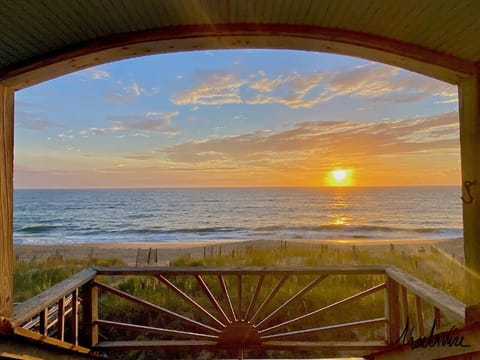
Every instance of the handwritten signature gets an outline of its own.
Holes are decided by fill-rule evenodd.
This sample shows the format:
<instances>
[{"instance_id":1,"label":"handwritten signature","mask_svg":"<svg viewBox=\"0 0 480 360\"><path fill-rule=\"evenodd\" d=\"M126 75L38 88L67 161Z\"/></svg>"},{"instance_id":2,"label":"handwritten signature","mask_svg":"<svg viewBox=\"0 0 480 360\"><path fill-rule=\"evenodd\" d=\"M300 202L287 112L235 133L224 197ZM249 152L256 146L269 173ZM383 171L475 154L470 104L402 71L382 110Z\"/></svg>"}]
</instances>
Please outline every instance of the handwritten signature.
<instances>
[{"instance_id":1,"label":"handwritten signature","mask_svg":"<svg viewBox=\"0 0 480 360\"><path fill-rule=\"evenodd\" d=\"M435 334L436 326L436 321L433 322L432 327L428 336L421 336L417 338L414 337L414 331L415 327L410 327L408 318L406 324L396 344L410 345L412 350L419 348L438 347L469 347L472 345L464 344L464 336L459 336L454 334L456 327L452 326L449 331L438 334Z\"/></svg>"}]
</instances>

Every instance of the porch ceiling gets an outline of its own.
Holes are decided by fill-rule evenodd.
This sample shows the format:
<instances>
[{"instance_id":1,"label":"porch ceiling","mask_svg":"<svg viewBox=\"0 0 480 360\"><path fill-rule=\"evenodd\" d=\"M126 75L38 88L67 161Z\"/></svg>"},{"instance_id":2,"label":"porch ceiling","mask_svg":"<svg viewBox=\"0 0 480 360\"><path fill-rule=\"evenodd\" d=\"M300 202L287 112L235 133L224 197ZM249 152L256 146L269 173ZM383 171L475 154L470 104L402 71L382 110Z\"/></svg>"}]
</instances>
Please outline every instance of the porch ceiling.
<instances>
[{"instance_id":1,"label":"porch ceiling","mask_svg":"<svg viewBox=\"0 0 480 360\"><path fill-rule=\"evenodd\" d=\"M306 48L296 41L268 41L260 36L271 37L280 34L284 40L294 33L297 37L316 38L322 40L324 44L310 49L356 55L402 66L402 56L448 68L457 74L429 71L405 62L405 67L455 83L474 72L475 65L480 59L480 2L475 0L361 0L178 0L172 1L150 0L88 0L76 1L54 0L0 0L0 81L19 89L49 78L103 62L155 52L166 52L168 47L125 53L125 45L155 41L162 38L192 39L210 36L207 42L196 44L190 43L172 51L202 48L261 47ZM123 45L124 54L111 54L89 59L67 69L30 79L18 79L9 84L6 79L46 66L100 50L110 49ZM368 53L377 50L396 54L396 61ZM339 43L360 48L365 43L365 53L334 46ZM245 41L237 43L224 39L240 33ZM249 42L245 38L257 35L257 41Z\"/></svg>"}]
</instances>

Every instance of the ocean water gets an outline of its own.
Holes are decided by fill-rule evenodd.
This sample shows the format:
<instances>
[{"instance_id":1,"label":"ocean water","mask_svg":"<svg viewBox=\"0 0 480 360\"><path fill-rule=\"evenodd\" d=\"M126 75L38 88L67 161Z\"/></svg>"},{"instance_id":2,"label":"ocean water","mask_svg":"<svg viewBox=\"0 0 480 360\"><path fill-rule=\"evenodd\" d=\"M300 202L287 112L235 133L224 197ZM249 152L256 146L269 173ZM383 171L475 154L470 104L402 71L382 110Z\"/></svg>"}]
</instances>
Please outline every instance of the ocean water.
<instances>
[{"instance_id":1,"label":"ocean water","mask_svg":"<svg viewBox=\"0 0 480 360\"><path fill-rule=\"evenodd\" d=\"M416 239L462 238L461 196L459 187L388 187L384 188L266 188L138 189L96 190L15 190L14 195L14 243L77 243L100 242L152 242L273 239L355 239L360 242L364 239Z\"/></svg>"}]
</instances>

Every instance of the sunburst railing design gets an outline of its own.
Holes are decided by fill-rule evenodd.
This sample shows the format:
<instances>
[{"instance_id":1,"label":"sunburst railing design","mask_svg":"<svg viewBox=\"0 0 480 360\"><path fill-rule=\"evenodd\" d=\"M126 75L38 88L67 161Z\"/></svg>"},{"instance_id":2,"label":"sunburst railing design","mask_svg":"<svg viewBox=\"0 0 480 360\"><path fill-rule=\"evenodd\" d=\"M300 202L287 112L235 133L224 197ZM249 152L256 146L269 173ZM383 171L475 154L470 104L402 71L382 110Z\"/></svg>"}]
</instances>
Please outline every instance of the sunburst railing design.
<instances>
[{"instance_id":1,"label":"sunburst railing design","mask_svg":"<svg viewBox=\"0 0 480 360\"><path fill-rule=\"evenodd\" d=\"M381 317L319 327L310 325L305 326L305 322L325 312L384 290L386 286L385 279L375 286L317 309L313 309L290 318L284 314L308 293L322 284L328 277L351 274L358 274L359 269L279 268L246 268L231 269L223 268L201 269L197 268L187 269L155 269L147 268L128 271L124 269L97 269L99 274L110 275L127 275L140 274L153 276L169 290L175 294L197 312L199 320L188 318L179 313L141 299L95 280L95 285L99 290L122 298L150 310L180 321L185 327L196 329L191 331L185 331L131 324L99 319L94 320L99 327L108 327L174 337L174 340L127 341L102 341L97 344L96 349L140 349L145 347L152 348L218 348L241 349L253 347L272 348L332 347L333 342L325 342L318 339L303 342L303 338L334 331L358 328L386 326L387 318ZM179 275L195 278L196 295L209 300L200 305L200 299L196 299L189 295L170 279ZM379 349L387 344L382 338L377 341L348 343L349 349ZM362 268L370 274L384 274L383 268ZM303 285L297 288L287 281L291 278L295 278L295 283ZM338 347L347 346L337 342ZM185 283L191 287L192 283Z\"/></svg>"},{"instance_id":2,"label":"sunburst railing design","mask_svg":"<svg viewBox=\"0 0 480 360\"><path fill-rule=\"evenodd\" d=\"M13 326L17 334L52 344L87 352L96 353L126 350L216 350L225 349L243 354L244 350L294 350L304 349L334 352L345 354L365 353L384 348L395 343L407 322L414 323L420 336L434 319L440 324L440 315L445 320L452 319L461 325L464 319L464 304L396 268L381 266L332 266L328 267L191 267L187 268L175 267L96 267L85 271L16 308L17 318Z\"/></svg>"}]
</instances>

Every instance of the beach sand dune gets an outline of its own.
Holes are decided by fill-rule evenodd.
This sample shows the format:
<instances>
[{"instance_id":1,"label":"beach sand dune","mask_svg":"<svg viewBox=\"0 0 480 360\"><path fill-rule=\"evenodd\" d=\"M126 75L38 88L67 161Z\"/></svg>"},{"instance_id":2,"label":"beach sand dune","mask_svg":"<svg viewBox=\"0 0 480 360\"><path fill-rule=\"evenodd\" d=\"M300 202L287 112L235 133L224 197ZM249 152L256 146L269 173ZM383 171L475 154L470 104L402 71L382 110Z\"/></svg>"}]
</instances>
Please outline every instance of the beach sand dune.
<instances>
[{"instance_id":1,"label":"beach sand dune","mask_svg":"<svg viewBox=\"0 0 480 360\"><path fill-rule=\"evenodd\" d=\"M30 261L34 259L42 260L54 255L60 256L64 259L81 258L117 258L122 260L127 264L131 266L146 264L149 251L150 253L150 264L162 265L168 265L171 260L181 256L188 256L195 258L220 254L229 254L251 248L279 247L283 246L292 247L315 247L325 245L347 250L351 250L353 246L378 253L391 251L392 244L396 250L405 252L410 254L429 251L433 246L460 260L464 257L462 239L436 240L364 240L352 239L334 240L296 239L292 240L213 241L165 242L131 242L109 243L59 244L15 244L14 249L16 261Z\"/></svg>"}]
</instances>

